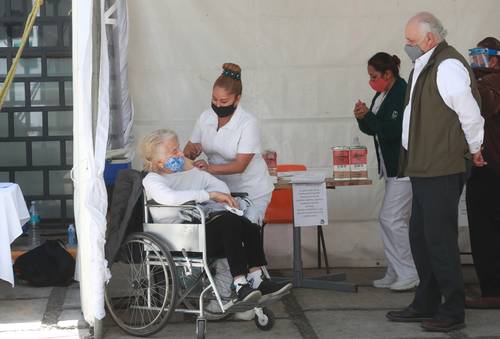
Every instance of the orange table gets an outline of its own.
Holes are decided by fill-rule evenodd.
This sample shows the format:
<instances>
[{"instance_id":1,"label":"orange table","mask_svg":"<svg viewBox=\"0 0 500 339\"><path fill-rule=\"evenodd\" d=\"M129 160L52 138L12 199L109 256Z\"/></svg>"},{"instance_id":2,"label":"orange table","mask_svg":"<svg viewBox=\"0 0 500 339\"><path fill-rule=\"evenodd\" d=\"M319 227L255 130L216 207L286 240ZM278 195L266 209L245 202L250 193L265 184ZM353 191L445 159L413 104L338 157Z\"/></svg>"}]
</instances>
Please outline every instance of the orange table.
<instances>
[{"instance_id":1,"label":"orange table","mask_svg":"<svg viewBox=\"0 0 500 339\"><path fill-rule=\"evenodd\" d=\"M327 189L335 189L336 187L351 186L371 185L373 181L369 179L353 180L336 180L333 178L325 178L326 185ZM283 178L278 178L278 182L274 184L275 189L291 188L292 186L289 179Z\"/></svg>"}]
</instances>

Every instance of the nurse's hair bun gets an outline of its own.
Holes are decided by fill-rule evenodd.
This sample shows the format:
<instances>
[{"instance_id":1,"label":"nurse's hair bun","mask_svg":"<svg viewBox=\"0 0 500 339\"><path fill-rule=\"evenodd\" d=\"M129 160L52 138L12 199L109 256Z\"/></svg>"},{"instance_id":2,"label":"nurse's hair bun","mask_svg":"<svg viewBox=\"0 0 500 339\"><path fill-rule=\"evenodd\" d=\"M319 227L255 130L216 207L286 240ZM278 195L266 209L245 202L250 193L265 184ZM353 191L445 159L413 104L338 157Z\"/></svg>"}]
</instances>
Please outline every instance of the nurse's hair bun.
<instances>
[{"instance_id":1,"label":"nurse's hair bun","mask_svg":"<svg viewBox=\"0 0 500 339\"><path fill-rule=\"evenodd\" d=\"M224 63L222 67L224 69L222 70L227 70L232 71L236 73L240 73L241 75L241 69L239 65L232 63Z\"/></svg>"},{"instance_id":2,"label":"nurse's hair bun","mask_svg":"<svg viewBox=\"0 0 500 339\"><path fill-rule=\"evenodd\" d=\"M241 69L239 65L232 63L224 63L222 67L223 71L221 75L217 78L213 86L214 87L219 87L224 89L231 94L238 95L242 94Z\"/></svg>"},{"instance_id":3,"label":"nurse's hair bun","mask_svg":"<svg viewBox=\"0 0 500 339\"><path fill-rule=\"evenodd\" d=\"M241 80L241 68L237 64L231 63L226 63L222 65L223 71L222 75L230 77L236 80Z\"/></svg>"}]
</instances>

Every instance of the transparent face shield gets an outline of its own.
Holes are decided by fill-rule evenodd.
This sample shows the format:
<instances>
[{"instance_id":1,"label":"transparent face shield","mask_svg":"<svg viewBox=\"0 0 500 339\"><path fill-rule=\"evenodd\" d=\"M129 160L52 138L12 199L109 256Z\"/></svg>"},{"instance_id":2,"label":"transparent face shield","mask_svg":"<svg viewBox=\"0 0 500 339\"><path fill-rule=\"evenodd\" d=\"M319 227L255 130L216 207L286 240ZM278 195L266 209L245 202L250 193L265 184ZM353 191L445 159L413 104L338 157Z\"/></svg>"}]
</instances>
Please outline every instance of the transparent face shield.
<instances>
[{"instance_id":1,"label":"transparent face shield","mask_svg":"<svg viewBox=\"0 0 500 339\"><path fill-rule=\"evenodd\" d=\"M472 68L488 68L489 66L489 62L490 56L500 56L500 51L495 50L486 48L471 48L473 49L469 49L469 61Z\"/></svg>"}]
</instances>

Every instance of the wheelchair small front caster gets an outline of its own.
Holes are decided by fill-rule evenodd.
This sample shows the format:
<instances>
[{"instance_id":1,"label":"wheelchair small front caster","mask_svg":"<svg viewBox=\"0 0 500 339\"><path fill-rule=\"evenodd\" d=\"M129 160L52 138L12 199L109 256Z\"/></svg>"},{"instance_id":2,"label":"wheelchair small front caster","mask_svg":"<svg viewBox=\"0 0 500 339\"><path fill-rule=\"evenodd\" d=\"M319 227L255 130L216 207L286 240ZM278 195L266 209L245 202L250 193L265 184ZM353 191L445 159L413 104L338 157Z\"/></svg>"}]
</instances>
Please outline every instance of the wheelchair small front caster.
<instances>
[{"instance_id":1,"label":"wheelchair small front caster","mask_svg":"<svg viewBox=\"0 0 500 339\"><path fill-rule=\"evenodd\" d=\"M275 317L274 313L270 310L266 308L256 308L255 311L255 315L256 313L254 320L256 325L259 329L263 331L267 331L273 328L275 321Z\"/></svg>"},{"instance_id":2,"label":"wheelchair small front caster","mask_svg":"<svg viewBox=\"0 0 500 339\"><path fill-rule=\"evenodd\" d=\"M196 338L199 339L203 339L205 338L206 328L206 324L207 320L204 318L197 318L196 323Z\"/></svg>"}]
</instances>

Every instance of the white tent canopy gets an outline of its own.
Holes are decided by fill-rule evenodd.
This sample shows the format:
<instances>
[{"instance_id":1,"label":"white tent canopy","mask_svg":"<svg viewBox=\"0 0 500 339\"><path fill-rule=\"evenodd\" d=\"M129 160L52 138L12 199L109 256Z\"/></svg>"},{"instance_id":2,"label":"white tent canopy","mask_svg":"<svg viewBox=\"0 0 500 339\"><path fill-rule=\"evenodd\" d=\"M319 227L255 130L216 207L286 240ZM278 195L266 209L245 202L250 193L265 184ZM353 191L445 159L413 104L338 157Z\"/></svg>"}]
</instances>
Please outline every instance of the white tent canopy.
<instances>
[{"instance_id":1,"label":"white tent canopy","mask_svg":"<svg viewBox=\"0 0 500 339\"><path fill-rule=\"evenodd\" d=\"M407 79L412 65L404 50L404 26L409 17L421 10L431 11L441 20L449 33L447 39L463 55L485 36L500 36L500 7L495 0L476 2L463 0L381 1L359 0L346 1L316 0L267 0L175 1L129 1L130 33L129 79L135 109L134 132L138 138L159 126L172 128L179 133L182 145L189 137L194 124L200 113L209 107L213 82L220 73L223 62L236 62L242 67L243 94L241 104L260 119L263 148L277 150L279 163L303 163L311 169L332 173L331 146L351 144L356 136L368 147L369 174L374 184L369 187L340 188L328 191L330 221L324 232L331 263L336 266L369 266L384 265L385 261L379 230L378 215L384 191L383 181L378 179L376 158L372 138L361 133L353 116L353 105L359 98L369 104L374 93L368 85L367 60L378 51L399 55L402 62L401 75ZM289 225L273 225L266 230L266 252L272 267L290 267L291 231ZM303 230L304 264L310 267L315 265L316 241L314 229Z\"/></svg>"},{"instance_id":2,"label":"white tent canopy","mask_svg":"<svg viewBox=\"0 0 500 339\"><path fill-rule=\"evenodd\" d=\"M233 0L211 1L182 0L162 1L116 0L124 15L113 18L127 18L125 7L128 3L130 21L122 21L130 33L129 46L134 52L129 55L128 67L131 93L135 103L134 130L138 137L160 126L175 129L184 143L188 138L195 120L209 105L212 84L224 62L236 62L242 66L243 92L242 106L260 118L264 147L277 150L279 162L302 163L330 174L331 168L330 146L350 144L354 136L359 136L362 143L369 147L369 173L374 182L372 187L339 189L329 193L330 224L325 231L326 240L334 265L372 266L384 262L378 227L377 216L383 193L383 183L377 180L375 156L371 139L359 133L351 113L355 100L369 101L373 94L367 85L366 60L378 50L396 54L402 59L402 76L407 78L411 65L403 50L404 40L403 31L406 20L417 11L429 10L439 17L449 32L448 41L464 54L485 36L500 36L500 8L495 0L472 2L464 0L422 1L415 2L394 0L382 1L361 0L345 1L313 0ZM92 1L73 1L74 143L75 213L80 243L80 274L84 315L89 324L105 315L102 294L106 272L103 251L105 227L106 197L102 176L105 152L109 139L109 71L106 27L105 0L101 0L100 22L93 21ZM273 265L282 267L290 264L291 233L287 225L269 228L267 235L275 246L267 251ZM92 100L92 50L95 46L91 27L100 27L99 81L98 112L93 129ZM111 124L111 135L116 137L121 132L130 135L133 112L129 100L119 111L129 107L127 118ZM315 243L313 232L304 232L304 258L306 266L314 261ZM124 76L127 63L124 53L117 69ZM127 35L119 39L122 47L127 46Z\"/></svg>"}]
</instances>

